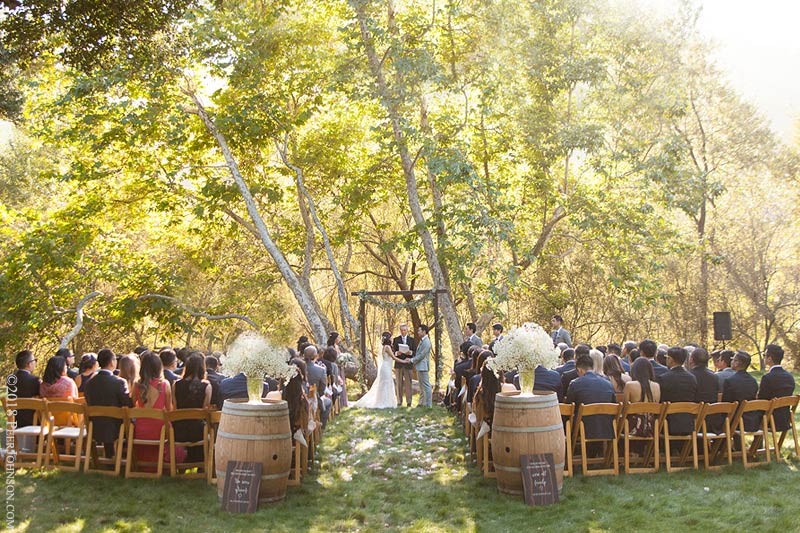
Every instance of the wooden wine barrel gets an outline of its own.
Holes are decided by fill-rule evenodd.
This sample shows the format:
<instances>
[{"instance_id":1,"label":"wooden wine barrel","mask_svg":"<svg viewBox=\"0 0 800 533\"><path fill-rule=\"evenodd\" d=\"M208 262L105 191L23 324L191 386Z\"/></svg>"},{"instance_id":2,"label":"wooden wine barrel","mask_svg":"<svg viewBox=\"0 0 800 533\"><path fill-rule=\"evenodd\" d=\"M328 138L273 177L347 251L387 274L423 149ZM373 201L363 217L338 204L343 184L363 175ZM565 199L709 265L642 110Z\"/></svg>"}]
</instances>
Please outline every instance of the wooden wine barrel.
<instances>
[{"instance_id":1,"label":"wooden wine barrel","mask_svg":"<svg viewBox=\"0 0 800 533\"><path fill-rule=\"evenodd\" d=\"M262 403L251 403L241 400L226 400L223 406L220 423L216 436L215 453L218 496L223 497L228 461L258 462L262 463L262 472L259 499L260 503L280 501L285 498L288 479L290 473L292 457L291 434L287 401L280 400L262 400Z\"/></svg>"},{"instance_id":2,"label":"wooden wine barrel","mask_svg":"<svg viewBox=\"0 0 800 533\"><path fill-rule=\"evenodd\" d=\"M552 453L555 465L558 490L562 490L566 442L556 393L535 393L531 396L521 396L518 392L497 394L492 428L491 449L499 491L506 494L523 495L523 484L520 465L520 457L524 455Z\"/></svg>"}]
</instances>

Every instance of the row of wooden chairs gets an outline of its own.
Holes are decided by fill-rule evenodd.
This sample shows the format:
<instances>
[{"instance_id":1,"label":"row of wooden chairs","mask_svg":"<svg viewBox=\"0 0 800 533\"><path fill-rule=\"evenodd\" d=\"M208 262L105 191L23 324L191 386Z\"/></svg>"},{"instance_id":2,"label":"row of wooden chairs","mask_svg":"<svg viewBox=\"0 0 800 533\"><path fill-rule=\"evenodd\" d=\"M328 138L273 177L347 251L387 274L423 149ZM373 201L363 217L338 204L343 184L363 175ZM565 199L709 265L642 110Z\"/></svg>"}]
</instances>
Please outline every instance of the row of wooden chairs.
<instances>
[{"instance_id":1,"label":"row of wooden chairs","mask_svg":"<svg viewBox=\"0 0 800 533\"><path fill-rule=\"evenodd\" d=\"M662 462L668 472L699 468L699 456L703 457L703 468L713 471L722 467L716 463L721 459L732 465L734 457L740 458L745 468L770 462L773 454L778 461L783 459L781 450L787 436L791 432L796 456L800 454L795 417L800 395L766 400L757 400L737 402L701 403L686 402L662 403L617 403L581 405L576 409L573 404L559 404L565 428L566 457L564 471L565 477L575 474L574 463L580 463L582 475L618 475L621 463L625 473L657 472ZM470 441L470 452L485 477L495 477L491 456L490 432L477 440L477 427L468 421L469 405L465 403L462 407L465 417L465 428ZM615 439L594 439L587 436L584 418L595 415L610 416ZM682 413L694 419L692 432L687 435L677 435L670 431L668 416ZM652 436L635 435L632 419L637 416L653 417ZM777 409L789 409L791 423L786 430L777 431L774 414ZM745 413L761 412L761 421L757 430L749 431L745 428ZM587 450L592 446L602 446L603 452L600 457L589 457ZM715 433L708 428L722 427ZM621 459L619 450L620 445L624 448ZM690 454L692 463L687 464Z\"/></svg>"}]
</instances>

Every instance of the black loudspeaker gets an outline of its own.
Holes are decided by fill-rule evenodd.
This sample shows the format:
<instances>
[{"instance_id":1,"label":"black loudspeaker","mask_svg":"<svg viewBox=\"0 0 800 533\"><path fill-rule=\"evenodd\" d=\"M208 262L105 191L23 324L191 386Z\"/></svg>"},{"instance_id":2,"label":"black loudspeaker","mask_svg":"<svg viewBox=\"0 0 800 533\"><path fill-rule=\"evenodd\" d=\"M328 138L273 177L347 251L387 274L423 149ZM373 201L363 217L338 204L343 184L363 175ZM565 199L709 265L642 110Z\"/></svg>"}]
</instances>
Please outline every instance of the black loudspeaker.
<instances>
[{"instance_id":1,"label":"black loudspeaker","mask_svg":"<svg viewBox=\"0 0 800 533\"><path fill-rule=\"evenodd\" d=\"M713 312L714 334L714 339L718 341L732 340L732 335L731 312Z\"/></svg>"}]
</instances>

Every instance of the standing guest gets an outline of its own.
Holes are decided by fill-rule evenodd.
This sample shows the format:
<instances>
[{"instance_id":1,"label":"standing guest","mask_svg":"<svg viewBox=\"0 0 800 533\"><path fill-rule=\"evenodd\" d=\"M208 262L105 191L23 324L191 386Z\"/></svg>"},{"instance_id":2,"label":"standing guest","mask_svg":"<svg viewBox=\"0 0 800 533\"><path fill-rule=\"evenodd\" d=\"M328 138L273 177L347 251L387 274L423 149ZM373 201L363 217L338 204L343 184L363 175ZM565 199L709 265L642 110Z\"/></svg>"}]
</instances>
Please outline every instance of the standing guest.
<instances>
[{"instance_id":1,"label":"standing guest","mask_svg":"<svg viewBox=\"0 0 800 533\"><path fill-rule=\"evenodd\" d=\"M145 351L140 356L140 369L139 380L135 382L132 396L136 407L143 408L165 409L172 412L174 406L170 384L164 377L162 359L152 351ZM164 424L163 420L144 418L138 418L135 424L134 439L159 441L161 430ZM138 462L158 462L158 447L147 445L135 445L134 451ZM176 460L180 463L185 455L185 450L179 447L176 451Z\"/></svg>"},{"instance_id":2,"label":"standing guest","mask_svg":"<svg viewBox=\"0 0 800 533\"><path fill-rule=\"evenodd\" d=\"M590 354L591 348L586 344L580 344L575 347L574 351L575 361L573 368L562 373L562 391L568 391L570 383L579 376L576 366L578 357L585 355L591 360Z\"/></svg>"},{"instance_id":3,"label":"standing guest","mask_svg":"<svg viewBox=\"0 0 800 533\"><path fill-rule=\"evenodd\" d=\"M625 385L631 378L626 374L624 372L619 359L616 355L606 355L603 361L603 372L611 382L616 393L620 393L624 392Z\"/></svg>"},{"instance_id":4,"label":"standing guest","mask_svg":"<svg viewBox=\"0 0 800 533\"><path fill-rule=\"evenodd\" d=\"M113 375L117 362L116 357L110 349L100 349L97 359L100 369L95 377L85 383L85 397L87 406L129 407L133 405L127 380ZM103 443L106 457L114 457L115 443L119 435L121 420L107 417L92 417L93 426L93 438L95 442Z\"/></svg>"},{"instance_id":5,"label":"standing guest","mask_svg":"<svg viewBox=\"0 0 800 533\"><path fill-rule=\"evenodd\" d=\"M504 329L502 323L494 323L492 327L493 342L497 342L503 339L504 337L502 334Z\"/></svg>"},{"instance_id":6,"label":"standing guest","mask_svg":"<svg viewBox=\"0 0 800 533\"><path fill-rule=\"evenodd\" d=\"M206 364L206 376L211 385L212 391L211 404L214 406L218 406L220 399L220 389L221 381L227 377L218 372L219 366L220 365L219 360L215 355L210 355L205 358Z\"/></svg>"},{"instance_id":7,"label":"standing guest","mask_svg":"<svg viewBox=\"0 0 800 533\"><path fill-rule=\"evenodd\" d=\"M407 324L403 323L399 327L400 335L394 338L392 342L392 348L397 358L394 365L396 394L398 406L402 405L403 400L403 396L405 396L407 407L411 407L412 395L412 366L410 361L413 357L416 347L416 339L411 335L409 335L409 329ZM400 352L400 345L405 345L409 347L406 352Z\"/></svg>"},{"instance_id":8,"label":"standing guest","mask_svg":"<svg viewBox=\"0 0 800 533\"><path fill-rule=\"evenodd\" d=\"M70 379L67 375L67 370L66 361L63 357L53 356L48 360L40 387L39 394L42 398L53 400L59 400L70 401L78 398L78 391L74 380Z\"/></svg>"},{"instance_id":9,"label":"standing guest","mask_svg":"<svg viewBox=\"0 0 800 533\"><path fill-rule=\"evenodd\" d=\"M73 367L75 363L75 357L73 352L68 348L61 348L56 351L55 356L64 358L67 366L67 375L69 378L74 380L79 374L78 370Z\"/></svg>"},{"instance_id":10,"label":"standing guest","mask_svg":"<svg viewBox=\"0 0 800 533\"><path fill-rule=\"evenodd\" d=\"M533 391L548 392L555 392L560 403L564 398L560 374L554 370L550 370L541 365L537 365L534 372L534 384Z\"/></svg>"},{"instance_id":11,"label":"standing guest","mask_svg":"<svg viewBox=\"0 0 800 533\"><path fill-rule=\"evenodd\" d=\"M638 358L631 366L631 380L624 385L624 403L651 402L660 403L661 393L660 385L656 383L652 365L645 358ZM655 417L652 413L647 415L633 415L629 418L630 434L641 437L653 437Z\"/></svg>"},{"instance_id":12,"label":"standing guest","mask_svg":"<svg viewBox=\"0 0 800 533\"><path fill-rule=\"evenodd\" d=\"M610 382L594 373L594 363L591 356L581 350L576 359L576 370L578 377L569 384L566 397L566 402L575 404L577 410L581 404L609 403L616 403L616 398L613 387ZM614 439L614 434L612 422L614 416L608 415L593 415L582 418L587 438L606 439Z\"/></svg>"},{"instance_id":13,"label":"standing guest","mask_svg":"<svg viewBox=\"0 0 800 533\"><path fill-rule=\"evenodd\" d=\"M16 379L17 387L16 393L18 398L31 398L39 396L41 381L37 376L32 374L35 369L36 359L30 350L22 350L16 354L15 361L17 369L14 373ZM33 424L34 410L24 409L26 410L18 410L16 417L17 427L22 428Z\"/></svg>"},{"instance_id":14,"label":"standing guest","mask_svg":"<svg viewBox=\"0 0 800 533\"><path fill-rule=\"evenodd\" d=\"M722 391L719 386L719 382L713 372L708 368L709 354L704 348L697 347L692 350L689 360L690 373L695 377L697 384L697 392L694 402L716 403L718 400L718 393Z\"/></svg>"},{"instance_id":15,"label":"standing guest","mask_svg":"<svg viewBox=\"0 0 800 533\"><path fill-rule=\"evenodd\" d=\"M297 353L302 354L304 349L308 344L309 343L309 339L306 335L302 335L298 338L297 345Z\"/></svg>"},{"instance_id":16,"label":"standing guest","mask_svg":"<svg viewBox=\"0 0 800 533\"><path fill-rule=\"evenodd\" d=\"M741 350L736 352L732 360L732 367L735 374L725 380L723 384L723 402L740 402L746 400L752 400L756 399L758 391L758 382L747 372L747 368L750 366L751 358L749 354ZM762 413L758 411L743 414L744 423L746 431L757 431L760 427Z\"/></svg>"},{"instance_id":17,"label":"standing guest","mask_svg":"<svg viewBox=\"0 0 800 533\"><path fill-rule=\"evenodd\" d=\"M653 367L655 376L657 380L661 376L666 373L669 369L668 367L661 364L654 360L657 353L657 346L655 342L649 339L641 341L638 348L641 356L646 358L650 362Z\"/></svg>"},{"instance_id":18,"label":"standing guest","mask_svg":"<svg viewBox=\"0 0 800 533\"><path fill-rule=\"evenodd\" d=\"M133 386L139 374L140 364L138 356L129 354L120 357L117 364L118 376L127 382L127 387L130 395L133 389Z\"/></svg>"},{"instance_id":19,"label":"standing guest","mask_svg":"<svg viewBox=\"0 0 800 533\"><path fill-rule=\"evenodd\" d=\"M575 357L575 350L571 348L567 348L561 352L561 359L563 362L563 364L555 369L555 371L562 375L566 372L574 370L575 366L574 355Z\"/></svg>"},{"instance_id":20,"label":"standing guest","mask_svg":"<svg viewBox=\"0 0 800 533\"><path fill-rule=\"evenodd\" d=\"M687 371L683 365L687 357L686 349L679 347L671 347L667 352L667 362L669 370L656 378L661 386L661 402L694 402L697 395L697 379ZM695 420L693 415L684 413L670 414L667 418L670 434L675 435L684 435L691 434L694 429Z\"/></svg>"},{"instance_id":21,"label":"standing guest","mask_svg":"<svg viewBox=\"0 0 800 533\"><path fill-rule=\"evenodd\" d=\"M327 397L324 393L327 383L326 372L324 366L320 367L315 363L318 358L318 352L316 347L312 345L306 347L303 352L307 367L306 373L309 385L315 385L321 422L324 428L327 423L332 403L331 398Z\"/></svg>"},{"instance_id":22,"label":"standing guest","mask_svg":"<svg viewBox=\"0 0 800 533\"><path fill-rule=\"evenodd\" d=\"M329 334L329 336L327 340L326 347L331 347L336 350L338 356L339 350L339 345L341 341L341 337L339 333L334 331Z\"/></svg>"},{"instance_id":23,"label":"standing guest","mask_svg":"<svg viewBox=\"0 0 800 533\"><path fill-rule=\"evenodd\" d=\"M96 354L92 353L86 353L82 355L79 365L78 374L75 379L79 394L83 394L85 386L94 376L97 371L99 366Z\"/></svg>"},{"instance_id":24,"label":"standing guest","mask_svg":"<svg viewBox=\"0 0 800 533\"><path fill-rule=\"evenodd\" d=\"M551 324L554 329L551 333L551 336L555 345L564 342L568 347L572 347L572 341L570 332L563 327L563 318L559 315L554 315L551 319Z\"/></svg>"},{"instance_id":25,"label":"standing guest","mask_svg":"<svg viewBox=\"0 0 800 533\"><path fill-rule=\"evenodd\" d=\"M175 351L170 348L165 348L160 351L158 355L162 363L163 371L163 376L171 385L180 377L174 372L177 370L178 360Z\"/></svg>"},{"instance_id":26,"label":"standing guest","mask_svg":"<svg viewBox=\"0 0 800 533\"><path fill-rule=\"evenodd\" d=\"M477 329L477 325L472 322L468 322L464 330L464 336L466 341L475 346L482 348L483 344L481 339L476 333Z\"/></svg>"},{"instance_id":27,"label":"standing guest","mask_svg":"<svg viewBox=\"0 0 800 533\"><path fill-rule=\"evenodd\" d=\"M790 396L794 393L795 386L795 382L792 374L783 369L781 365L784 354L784 350L778 345L774 344L770 344L766 346L765 357L765 364L771 369L762 377L758 393L758 398L770 400L776 398ZM791 428L790 419L791 413L788 407L783 407L773 411L776 431L781 432Z\"/></svg>"},{"instance_id":28,"label":"standing guest","mask_svg":"<svg viewBox=\"0 0 800 533\"><path fill-rule=\"evenodd\" d=\"M174 383L174 404L176 409L199 408L206 409L210 406L212 394L212 386L206 378L205 358L198 351L188 356L184 366L183 377ZM197 442L203 439L204 422L199 420L174 421L175 440L181 442ZM198 446L187 447L186 461L194 463L204 461L203 448Z\"/></svg>"},{"instance_id":29,"label":"standing guest","mask_svg":"<svg viewBox=\"0 0 800 533\"><path fill-rule=\"evenodd\" d=\"M735 375L736 371L731 367L733 358L735 354L732 350L723 350L719 352L716 352L716 356L714 359L714 365L716 370L715 375L719 382L720 389L723 388L725 380Z\"/></svg>"}]
</instances>

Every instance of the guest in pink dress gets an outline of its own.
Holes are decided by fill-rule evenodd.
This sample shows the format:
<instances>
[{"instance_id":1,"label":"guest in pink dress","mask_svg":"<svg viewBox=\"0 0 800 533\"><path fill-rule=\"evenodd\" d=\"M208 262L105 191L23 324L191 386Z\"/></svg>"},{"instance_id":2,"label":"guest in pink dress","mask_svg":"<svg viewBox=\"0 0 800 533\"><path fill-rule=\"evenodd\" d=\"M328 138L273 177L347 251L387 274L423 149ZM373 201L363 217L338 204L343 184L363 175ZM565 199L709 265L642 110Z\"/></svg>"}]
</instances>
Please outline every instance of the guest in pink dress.
<instances>
[{"instance_id":1,"label":"guest in pink dress","mask_svg":"<svg viewBox=\"0 0 800 533\"><path fill-rule=\"evenodd\" d=\"M48 360L45 371L43 375L39 393L41 397L51 401L74 401L79 395L77 386L74 380L68 377L66 359L59 356L54 356ZM54 418L53 422L57 426L73 425L74 421L69 413L58 413Z\"/></svg>"}]
</instances>

